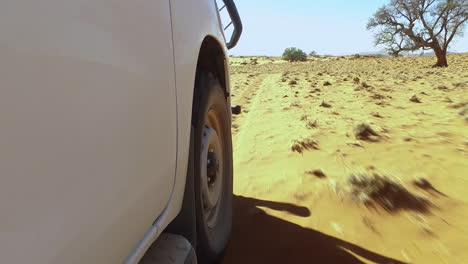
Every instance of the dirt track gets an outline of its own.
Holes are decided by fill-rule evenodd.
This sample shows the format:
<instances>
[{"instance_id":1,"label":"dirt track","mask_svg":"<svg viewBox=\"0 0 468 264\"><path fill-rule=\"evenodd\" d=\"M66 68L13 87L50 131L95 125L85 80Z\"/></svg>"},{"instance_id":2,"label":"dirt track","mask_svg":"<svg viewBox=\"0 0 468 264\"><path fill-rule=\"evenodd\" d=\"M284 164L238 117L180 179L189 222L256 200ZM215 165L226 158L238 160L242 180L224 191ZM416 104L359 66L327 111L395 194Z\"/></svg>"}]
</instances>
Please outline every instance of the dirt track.
<instances>
[{"instance_id":1,"label":"dirt track","mask_svg":"<svg viewBox=\"0 0 468 264\"><path fill-rule=\"evenodd\" d=\"M468 96L468 54L449 56L450 67L446 69L430 68L433 58L361 58L349 57L317 58L301 63L285 63L267 58L257 58L258 65L250 58L231 58L232 70L233 103L243 105L243 113L233 121L235 170L234 190L235 194L235 216L232 238L223 263L468 263L468 206L468 112L467 108ZM351 198L347 192L350 173L382 174L391 176L414 195L428 201L431 207L425 210L407 206L390 210L378 207L369 207ZM379 136L372 140L357 139L355 135L356 124L369 124ZM432 188L421 189L414 185L414 179L426 179ZM299 151L293 151L295 145L299 144Z\"/></svg>"}]
</instances>

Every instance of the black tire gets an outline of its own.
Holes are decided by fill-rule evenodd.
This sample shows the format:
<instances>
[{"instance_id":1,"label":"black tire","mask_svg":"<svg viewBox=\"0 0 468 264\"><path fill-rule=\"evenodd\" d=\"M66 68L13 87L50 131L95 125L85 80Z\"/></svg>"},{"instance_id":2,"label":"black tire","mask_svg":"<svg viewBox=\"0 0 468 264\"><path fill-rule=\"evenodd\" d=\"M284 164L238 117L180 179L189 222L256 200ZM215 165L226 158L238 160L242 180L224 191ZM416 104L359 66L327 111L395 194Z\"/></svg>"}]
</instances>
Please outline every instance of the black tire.
<instances>
[{"instance_id":1,"label":"black tire","mask_svg":"<svg viewBox=\"0 0 468 264\"><path fill-rule=\"evenodd\" d=\"M218 80L210 74L199 73L197 80L197 85L195 90L192 114L192 123L194 146L193 160L194 192L195 196L196 234L197 239L196 248L199 263L217 263L221 257L227 245L230 236L232 224L233 175L231 126L230 109L224 92ZM221 145L218 152L222 163L221 168L217 167L219 172L213 177L208 179L216 178L216 180L223 179L218 188L221 192L217 205L217 211L209 211L207 208L202 187L202 177L207 177L202 174L203 147L202 143L206 138L207 119L216 119L218 125L210 131L215 131L217 135L217 142ZM208 217L213 214L212 212L217 212L214 220ZM219 162L216 158L211 157L210 161L214 159ZM205 175L209 175L207 168Z\"/></svg>"}]
</instances>

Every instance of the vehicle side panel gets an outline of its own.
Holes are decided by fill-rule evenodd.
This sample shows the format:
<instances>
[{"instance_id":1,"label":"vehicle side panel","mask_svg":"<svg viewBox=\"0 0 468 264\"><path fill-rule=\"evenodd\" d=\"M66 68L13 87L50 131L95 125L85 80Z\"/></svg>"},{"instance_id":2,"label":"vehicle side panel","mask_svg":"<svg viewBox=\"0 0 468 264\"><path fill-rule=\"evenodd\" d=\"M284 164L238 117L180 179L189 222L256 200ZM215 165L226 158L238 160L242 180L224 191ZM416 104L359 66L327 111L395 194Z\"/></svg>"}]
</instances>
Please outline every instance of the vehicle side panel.
<instances>
[{"instance_id":1,"label":"vehicle side panel","mask_svg":"<svg viewBox=\"0 0 468 264\"><path fill-rule=\"evenodd\" d=\"M169 0L54 0L28 1L6 0L0 3L0 237L0 263L121 263L166 206L173 188L176 163L177 125L175 84Z\"/></svg>"}]
</instances>

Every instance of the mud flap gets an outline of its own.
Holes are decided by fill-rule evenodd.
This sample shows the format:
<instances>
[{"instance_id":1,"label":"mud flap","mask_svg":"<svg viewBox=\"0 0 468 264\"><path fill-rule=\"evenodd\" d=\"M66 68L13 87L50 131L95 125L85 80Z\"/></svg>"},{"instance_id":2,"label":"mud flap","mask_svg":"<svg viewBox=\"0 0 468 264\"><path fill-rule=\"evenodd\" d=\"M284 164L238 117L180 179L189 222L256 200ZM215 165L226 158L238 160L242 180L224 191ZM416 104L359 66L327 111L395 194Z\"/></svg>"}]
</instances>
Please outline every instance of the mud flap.
<instances>
[{"instance_id":1,"label":"mud flap","mask_svg":"<svg viewBox=\"0 0 468 264\"><path fill-rule=\"evenodd\" d=\"M185 237L178 235L167 233L163 233L153 244L148 250L145 255L140 261L139 264L197 264L197 259L196 254L194 249L190 243Z\"/></svg>"}]
</instances>

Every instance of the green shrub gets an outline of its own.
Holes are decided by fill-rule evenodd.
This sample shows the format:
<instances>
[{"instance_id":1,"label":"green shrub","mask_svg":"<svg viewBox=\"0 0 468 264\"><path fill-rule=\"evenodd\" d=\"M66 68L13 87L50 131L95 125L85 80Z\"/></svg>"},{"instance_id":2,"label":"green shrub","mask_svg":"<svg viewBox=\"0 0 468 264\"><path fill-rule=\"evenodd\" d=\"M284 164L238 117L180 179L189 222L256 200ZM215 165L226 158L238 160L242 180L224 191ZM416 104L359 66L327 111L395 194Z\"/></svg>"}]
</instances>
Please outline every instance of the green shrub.
<instances>
[{"instance_id":1,"label":"green shrub","mask_svg":"<svg viewBox=\"0 0 468 264\"><path fill-rule=\"evenodd\" d=\"M315 51L311 51L309 54L310 57L318 57L318 53Z\"/></svg>"},{"instance_id":2,"label":"green shrub","mask_svg":"<svg viewBox=\"0 0 468 264\"><path fill-rule=\"evenodd\" d=\"M293 47L285 49L285 50L282 56L283 60L292 61L306 61L307 59L307 54L303 51L300 49Z\"/></svg>"}]
</instances>

